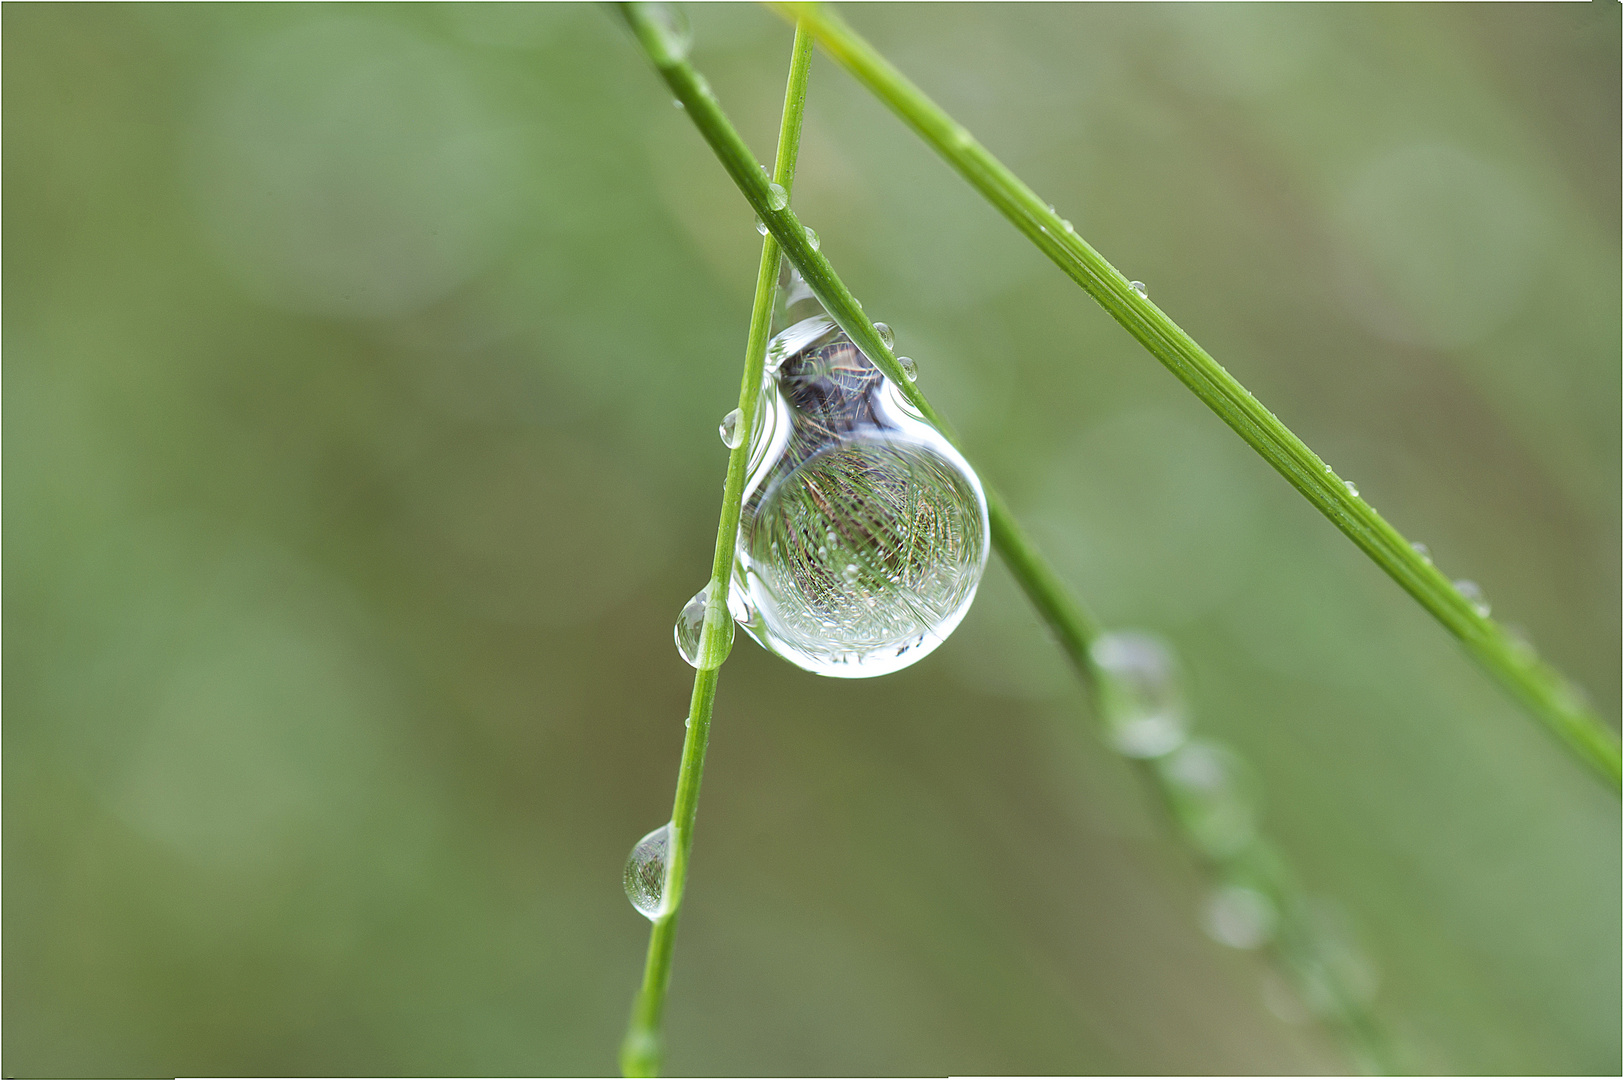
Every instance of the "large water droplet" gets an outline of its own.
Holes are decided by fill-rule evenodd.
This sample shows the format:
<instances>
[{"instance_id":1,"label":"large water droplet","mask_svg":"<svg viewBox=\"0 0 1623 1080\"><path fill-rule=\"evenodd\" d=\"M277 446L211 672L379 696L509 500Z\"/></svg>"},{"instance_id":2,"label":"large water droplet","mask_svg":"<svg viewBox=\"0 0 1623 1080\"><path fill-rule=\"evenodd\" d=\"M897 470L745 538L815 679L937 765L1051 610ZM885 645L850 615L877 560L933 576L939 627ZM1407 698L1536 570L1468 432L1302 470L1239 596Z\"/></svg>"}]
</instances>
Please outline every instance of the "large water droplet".
<instances>
[{"instance_id":1,"label":"large water droplet","mask_svg":"<svg viewBox=\"0 0 1623 1080\"><path fill-rule=\"evenodd\" d=\"M725 415L719 427L720 438L729 449L736 449L741 445L745 434L741 427L741 409L735 408Z\"/></svg>"},{"instance_id":2,"label":"large water droplet","mask_svg":"<svg viewBox=\"0 0 1623 1080\"><path fill-rule=\"evenodd\" d=\"M1491 606L1480 585L1473 581L1465 579L1453 581L1454 587L1468 602L1475 613L1484 618L1488 617L1491 612Z\"/></svg>"},{"instance_id":3,"label":"large water droplet","mask_svg":"<svg viewBox=\"0 0 1623 1080\"><path fill-rule=\"evenodd\" d=\"M788 194L782 186L771 181L768 185L768 206L774 211L782 211L788 204Z\"/></svg>"},{"instance_id":4,"label":"large water droplet","mask_svg":"<svg viewBox=\"0 0 1623 1080\"><path fill-rule=\"evenodd\" d=\"M679 653L688 664L696 668L717 668L730 652L734 634L734 624L731 617L724 617L722 630L723 642L719 649L713 649L710 656L703 655L703 631L705 614L708 601L708 585L692 597L681 610L674 626L674 638Z\"/></svg>"},{"instance_id":5,"label":"large water droplet","mask_svg":"<svg viewBox=\"0 0 1623 1080\"><path fill-rule=\"evenodd\" d=\"M651 920L657 920L667 912L668 881L674 828L670 822L645 835L633 848L624 868L624 887L629 900L640 913Z\"/></svg>"},{"instance_id":6,"label":"large water droplet","mask_svg":"<svg viewBox=\"0 0 1623 1080\"><path fill-rule=\"evenodd\" d=\"M1176 666L1172 653L1160 639L1146 633L1127 631L1104 635L1091 646L1090 655L1103 676L1099 688L1102 709L1113 746L1126 756L1145 759L1159 758L1175 750L1186 740L1187 725Z\"/></svg>"},{"instance_id":7,"label":"large water droplet","mask_svg":"<svg viewBox=\"0 0 1623 1080\"><path fill-rule=\"evenodd\" d=\"M1236 949L1254 949L1271 939L1278 918L1277 911L1269 897L1257 890L1243 885L1227 884L1216 889L1209 898L1203 913L1202 924L1206 932L1213 940Z\"/></svg>"},{"instance_id":8,"label":"large water droplet","mask_svg":"<svg viewBox=\"0 0 1623 1080\"><path fill-rule=\"evenodd\" d=\"M826 315L819 312L787 326L773 342L775 352L784 357L766 381L740 524L735 577L729 605L753 638L766 648L813 673L841 677L872 677L906 667L933 651L957 627L973 600L989 551L988 519L982 486L965 460L935 429L906 408L904 396Z\"/></svg>"},{"instance_id":9,"label":"large water droplet","mask_svg":"<svg viewBox=\"0 0 1623 1080\"><path fill-rule=\"evenodd\" d=\"M1135 281L1129 281L1130 288L1141 297L1147 299L1148 295L1147 288L1143 282Z\"/></svg>"},{"instance_id":10,"label":"large water droplet","mask_svg":"<svg viewBox=\"0 0 1623 1080\"><path fill-rule=\"evenodd\" d=\"M887 349L894 349L894 335L892 329L888 324L881 322L873 322L873 326L879 337Z\"/></svg>"},{"instance_id":11,"label":"large water droplet","mask_svg":"<svg viewBox=\"0 0 1623 1080\"><path fill-rule=\"evenodd\" d=\"M686 59L690 49L692 37L691 25L685 12L678 4L655 2L642 5L654 32L656 47L664 54L655 59L663 64L675 63Z\"/></svg>"},{"instance_id":12,"label":"large water droplet","mask_svg":"<svg viewBox=\"0 0 1623 1080\"><path fill-rule=\"evenodd\" d=\"M1176 817L1193 845L1211 858L1227 858L1245 848L1255 836L1255 815L1243 765L1232 751L1213 743L1201 740L1189 740L1174 752L1157 760L1156 764Z\"/></svg>"}]
</instances>

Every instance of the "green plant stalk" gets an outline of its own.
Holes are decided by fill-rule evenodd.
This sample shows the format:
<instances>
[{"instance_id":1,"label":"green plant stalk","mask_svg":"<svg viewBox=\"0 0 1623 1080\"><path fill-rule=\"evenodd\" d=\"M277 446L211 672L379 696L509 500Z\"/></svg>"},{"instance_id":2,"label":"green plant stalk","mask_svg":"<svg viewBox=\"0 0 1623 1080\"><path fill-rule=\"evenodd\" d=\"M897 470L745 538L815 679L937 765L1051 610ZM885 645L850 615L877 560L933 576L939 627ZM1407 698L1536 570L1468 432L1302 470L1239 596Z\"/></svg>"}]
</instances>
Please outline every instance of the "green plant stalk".
<instances>
[{"instance_id":1,"label":"green plant stalk","mask_svg":"<svg viewBox=\"0 0 1623 1080\"><path fill-rule=\"evenodd\" d=\"M638 36L659 71L722 164L831 316L906 396L945 436L958 442L947 424L910 380L825 257L813 248L793 211L785 205L775 208L763 171L728 120L706 82L682 57L650 44L648 35L640 29ZM1090 649L1102 632L1095 619L1036 549L992 487L985 484L993 544L1060 643L1097 706L1099 685L1110 676L1095 664ZM1380 1062L1383 1058L1373 1020L1358 1006L1348 1006L1336 1017L1362 1060ZM635 29L647 21L638 4L627 4L620 7ZM1146 768L1160 791L1164 789L1154 769ZM797 26L797 46L806 30Z\"/></svg>"},{"instance_id":2,"label":"green plant stalk","mask_svg":"<svg viewBox=\"0 0 1623 1080\"><path fill-rule=\"evenodd\" d=\"M619 1060L625 1076L658 1075L663 1057L662 1017L670 977L678 916L685 884L719 670L731 647L732 622L726 604L732 574L749 451L749 439L758 407L780 258L778 242L769 234L763 243L739 395L737 430L746 436L730 452L699 651L700 664L695 676L675 798L663 912L652 926L642 985L636 996ZM787 192L793 185L812 53L812 35L797 27L777 150L775 181ZM627 4L627 20L650 56L670 55L655 26Z\"/></svg>"},{"instance_id":3,"label":"green plant stalk","mask_svg":"<svg viewBox=\"0 0 1623 1080\"><path fill-rule=\"evenodd\" d=\"M1462 642L1468 652L1617 793L1623 791L1623 761L1618 736L1587 708L1575 686L1522 642L1482 613L1424 556L1204 350L1082 238L1055 211L834 13L819 4L778 3L769 5L811 26L825 50L895 113L1337 527Z\"/></svg>"}]
</instances>

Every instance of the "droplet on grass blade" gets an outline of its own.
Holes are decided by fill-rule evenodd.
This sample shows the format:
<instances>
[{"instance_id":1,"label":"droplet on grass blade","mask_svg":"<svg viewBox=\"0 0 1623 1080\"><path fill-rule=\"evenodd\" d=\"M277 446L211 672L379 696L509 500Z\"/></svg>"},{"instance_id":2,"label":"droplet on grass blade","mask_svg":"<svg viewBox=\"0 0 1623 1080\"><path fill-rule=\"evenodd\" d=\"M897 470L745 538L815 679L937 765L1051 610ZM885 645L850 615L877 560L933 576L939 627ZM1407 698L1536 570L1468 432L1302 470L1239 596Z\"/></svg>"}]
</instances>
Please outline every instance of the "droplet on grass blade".
<instances>
[{"instance_id":1,"label":"droplet on grass blade","mask_svg":"<svg viewBox=\"0 0 1623 1080\"><path fill-rule=\"evenodd\" d=\"M736 449L742 444L744 433L740 428L741 411L735 407L724 417L719 427L720 438L729 449Z\"/></svg>"},{"instance_id":2,"label":"droplet on grass blade","mask_svg":"<svg viewBox=\"0 0 1623 1080\"><path fill-rule=\"evenodd\" d=\"M667 912L669 867L674 829L670 822L645 835L633 848L624 867L624 887L629 900L639 912L652 921L657 920Z\"/></svg>"},{"instance_id":3,"label":"droplet on grass blade","mask_svg":"<svg viewBox=\"0 0 1623 1080\"><path fill-rule=\"evenodd\" d=\"M1227 884L1219 887L1209 897L1203 913L1202 925L1209 937L1221 944L1238 949L1253 949L1267 942L1272 936L1278 917L1274 904L1266 895L1255 889L1243 885Z\"/></svg>"},{"instance_id":4,"label":"droplet on grass blade","mask_svg":"<svg viewBox=\"0 0 1623 1080\"><path fill-rule=\"evenodd\" d=\"M1129 281L1130 288L1141 297L1147 299L1148 295L1147 288L1143 282L1137 281Z\"/></svg>"},{"instance_id":5,"label":"droplet on grass blade","mask_svg":"<svg viewBox=\"0 0 1623 1080\"><path fill-rule=\"evenodd\" d=\"M1187 724L1175 661L1169 648L1159 639L1144 632L1124 631L1103 635L1092 646L1089 653L1101 672L1100 699L1111 742L1123 755L1146 760L1161 757L1180 747L1187 735Z\"/></svg>"},{"instance_id":6,"label":"droplet on grass blade","mask_svg":"<svg viewBox=\"0 0 1623 1080\"><path fill-rule=\"evenodd\" d=\"M1487 599L1480 585L1471 580L1461 579L1453 582L1454 587L1468 602L1475 613L1481 617L1486 618L1491 614L1491 605Z\"/></svg>"},{"instance_id":7,"label":"droplet on grass blade","mask_svg":"<svg viewBox=\"0 0 1623 1080\"><path fill-rule=\"evenodd\" d=\"M775 336L771 351L782 358L765 382L746 483L730 606L754 640L806 670L835 677L867 677L905 668L935 649L957 626L973 600L990 549L985 496L973 471L946 439L910 409L899 388L885 377L809 296L797 274L787 271L779 290L797 316Z\"/></svg>"},{"instance_id":8,"label":"droplet on grass blade","mask_svg":"<svg viewBox=\"0 0 1623 1080\"><path fill-rule=\"evenodd\" d=\"M873 326L879 337L887 349L894 349L894 337L892 329L888 324L881 322L873 322Z\"/></svg>"},{"instance_id":9,"label":"droplet on grass blade","mask_svg":"<svg viewBox=\"0 0 1623 1080\"><path fill-rule=\"evenodd\" d=\"M692 35L691 26L684 10L678 4L658 2L641 5L654 32L657 47L664 54L656 59L668 64L679 62L687 58L691 45Z\"/></svg>"},{"instance_id":10,"label":"droplet on grass blade","mask_svg":"<svg viewBox=\"0 0 1623 1080\"><path fill-rule=\"evenodd\" d=\"M811 228L807 226L803 226L804 233L808 243L813 251L819 250L820 246L820 240L816 232Z\"/></svg>"},{"instance_id":11,"label":"droplet on grass blade","mask_svg":"<svg viewBox=\"0 0 1623 1080\"><path fill-rule=\"evenodd\" d=\"M788 195L782 186L774 182L768 182L768 206L774 211L782 211L788 204Z\"/></svg>"},{"instance_id":12,"label":"droplet on grass blade","mask_svg":"<svg viewBox=\"0 0 1623 1080\"><path fill-rule=\"evenodd\" d=\"M708 663L702 654L704 618L708 601L708 583L686 603L679 613L674 629L674 640L679 653L688 664L696 668L719 666L729 653L734 635L734 624L731 616L724 616L724 643L718 656L707 658L713 662Z\"/></svg>"},{"instance_id":13,"label":"droplet on grass blade","mask_svg":"<svg viewBox=\"0 0 1623 1080\"><path fill-rule=\"evenodd\" d=\"M909 357L903 356L899 356L897 360L909 382L916 382L918 375L918 371L916 361Z\"/></svg>"}]
</instances>

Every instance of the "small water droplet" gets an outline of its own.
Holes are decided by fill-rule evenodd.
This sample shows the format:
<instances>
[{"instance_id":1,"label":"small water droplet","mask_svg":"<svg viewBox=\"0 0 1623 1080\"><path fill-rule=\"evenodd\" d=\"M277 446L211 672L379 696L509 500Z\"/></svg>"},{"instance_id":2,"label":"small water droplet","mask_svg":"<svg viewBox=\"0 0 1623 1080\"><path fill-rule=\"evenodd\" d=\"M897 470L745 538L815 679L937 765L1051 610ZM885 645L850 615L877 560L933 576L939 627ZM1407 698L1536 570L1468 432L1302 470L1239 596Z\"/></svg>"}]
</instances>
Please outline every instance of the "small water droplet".
<instances>
[{"instance_id":1,"label":"small water droplet","mask_svg":"<svg viewBox=\"0 0 1623 1080\"><path fill-rule=\"evenodd\" d=\"M1186 740L1187 726L1176 666L1171 650L1159 639L1145 632L1125 631L1103 635L1092 646L1089 654L1103 675L1099 692L1112 743L1125 756L1143 759L1159 758L1175 750Z\"/></svg>"},{"instance_id":2,"label":"small water droplet","mask_svg":"<svg viewBox=\"0 0 1623 1080\"><path fill-rule=\"evenodd\" d=\"M913 382L917 380L918 374L916 362L912 358L903 356L896 358L909 382Z\"/></svg>"},{"instance_id":3,"label":"small water droplet","mask_svg":"<svg viewBox=\"0 0 1623 1080\"><path fill-rule=\"evenodd\" d=\"M813 251L819 250L820 246L820 240L816 232L811 228L807 226L803 226L803 230L807 241Z\"/></svg>"},{"instance_id":4,"label":"small water droplet","mask_svg":"<svg viewBox=\"0 0 1623 1080\"><path fill-rule=\"evenodd\" d=\"M667 891L674 828L670 822L643 836L632 849L624 868L624 887L629 900L638 911L653 922L667 913Z\"/></svg>"},{"instance_id":5,"label":"small water droplet","mask_svg":"<svg viewBox=\"0 0 1623 1080\"><path fill-rule=\"evenodd\" d=\"M674 638L679 653L688 664L696 668L717 668L730 651L734 635L734 622L730 616L724 616L724 642L719 649L719 655L701 656L705 613L708 602L708 585L692 597L680 612L674 627Z\"/></svg>"},{"instance_id":6,"label":"small water droplet","mask_svg":"<svg viewBox=\"0 0 1623 1080\"><path fill-rule=\"evenodd\" d=\"M1070 234L1074 234L1075 230L1071 221L1067 219L1061 219L1061 223L1065 231Z\"/></svg>"},{"instance_id":7,"label":"small water droplet","mask_svg":"<svg viewBox=\"0 0 1623 1080\"><path fill-rule=\"evenodd\" d=\"M1274 903L1263 893L1247 886L1228 884L1216 889L1208 899L1202 918L1203 930L1216 942L1237 949L1254 949L1271 939L1278 917Z\"/></svg>"},{"instance_id":8,"label":"small water droplet","mask_svg":"<svg viewBox=\"0 0 1623 1080\"><path fill-rule=\"evenodd\" d=\"M727 413L719 427L719 433L724 444L730 449L736 449L742 444L744 436L741 426L741 411L736 408Z\"/></svg>"},{"instance_id":9,"label":"small water droplet","mask_svg":"<svg viewBox=\"0 0 1623 1080\"><path fill-rule=\"evenodd\" d=\"M873 326L881 340L887 349L894 348L894 335L892 329L888 324L881 322L874 322Z\"/></svg>"},{"instance_id":10,"label":"small water droplet","mask_svg":"<svg viewBox=\"0 0 1623 1080\"><path fill-rule=\"evenodd\" d=\"M1156 760L1157 769L1164 783L1176 817L1194 846L1211 858L1227 858L1244 849L1255 836L1255 815L1246 785L1242 781L1243 765L1234 753L1215 743L1203 740L1187 740L1177 751Z\"/></svg>"},{"instance_id":11,"label":"small water droplet","mask_svg":"<svg viewBox=\"0 0 1623 1080\"><path fill-rule=\"evenodd\" d=\"M1432 557L1428 546L1421 542L1416 541L1411 543L1412 548L1422 559L1428 565L1432 565Z\"/></svg>"},{"instance_id":12,"label":"small water droplet","mask_svg":"<svg viewBox=\"0 0 1623 1080\"><path fill-rule=\"evenodd\" d=\"M685 109L685 104L678 98L673 98L673 106L678 109Z\"/></svg>"},{"instance_id":13,"label":"small water droplet","mask_svg":"<svg viewBox=\"0 0 1623 1080\"><path fill-rule=\"evenodd\" d=\"M760 235L765 236L769 234L769 228L763 219L757 215L755 218L755 224L756 230Z\"/></svg>"},{"instance_id":14,"label":"small water droplet","mask_svg":"<svg viewBox=\"0 0 1623 1080\"><path fill-rule=\"evenodd\" d=\"M1343 481L1345 488L1349 494L1355 497L1359 497L1359 491L1356 485L1351 480Z\"/></svg>"},{"instance_id":15,"label":"small water droplet","mask_svg":"<svg viewBox=\"0 0 1623 1080\"><path fill-rule=\"evenodd\" d=\"M828 549L826 545L819 547L817 551L818 557L821 560L826 560L828 555Z\"/></svg>"},{"instance_id":16,"label":"small water droplet","mask_svg":"<svg viewBox=\"0 0 1623 1080\"><path fill-rule=\"evenodd\" d=\"M1143 282L1137 281L1129 281L1130 288L1141 297L1147 299L1148 295L1147 288Z\"/></svg>"},{"instance_id":17,"label":"small water droplet","mask_svg":"<svg viewBox=\"0 0 1623 1080\"><path fill-rule=\"evenodd\" d=\"M1453 582L1454 587L1468 602L1476 614L1484 618L1488 617L1491 612L1491 606L1480 585L1471 580L1461 579Z\"/></svg>"},{"instance_id":18,"label":"small water droplet","mask_svg":"<svg viewBox=\"0 0 1623 1080\"><path fill-rule=\"evenodd\" d=\"M788 195L782 186L774 182L768 184L768 206L774 211L782 211L788 204Z\"/></svg>"},{"instance_id":19,"label":"small water droplet","mask_svg":"<svg viewBox=\"0 0 1623 1080\"><path fill-rule=\"evenodd\" d=\"M692 36L691 26L685 12L680 6L670 3L647 3L643 8L654 31L657 47L663 52L663 56L656 58L666 64L678 62L686 58L690 48Z\"/></svg>"}]
</instances>

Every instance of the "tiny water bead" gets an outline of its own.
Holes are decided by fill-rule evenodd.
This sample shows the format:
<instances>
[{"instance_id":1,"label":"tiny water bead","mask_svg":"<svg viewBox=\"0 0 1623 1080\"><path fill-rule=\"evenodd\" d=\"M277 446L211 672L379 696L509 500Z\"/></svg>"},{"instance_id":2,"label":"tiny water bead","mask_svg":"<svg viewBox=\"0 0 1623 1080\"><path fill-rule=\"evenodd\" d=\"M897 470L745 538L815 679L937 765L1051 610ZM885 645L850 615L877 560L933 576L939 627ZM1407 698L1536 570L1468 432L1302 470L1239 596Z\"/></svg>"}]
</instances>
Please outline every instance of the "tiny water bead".
<instances>
[{"instance_id":1,"label":"tiny water bead","mask_svg":"<svg viewBox=\"0 0 1623 1080\"><path fill-rule=\"evenodd\" d=\"M687 58L691 46L692 34L691 26L684 10L678 4L657 2L644 4L643 9L653 30L657 45L664 55L660 59L667 63L677 63Z\"/></svg>"},{"instance_id":2,"label":"tiny water bead","mask_svg":"<svg viewBox=\"0 0 1623 1080\"><path fill-rule=\"evenodd\" d=\"M741 429L741 411L735 407L724 417L719 427L719 431L722 442L730 449L737 449L743 442L744 433Z\"/></svg>"},{"instance_id":3,"label":"tiny water bead","mask_svg":"<svg viewBox=\"0 0 1623 1080\"><path fill-rule=\"evenodd\" d=\"M1174 752L1155 761L1175 815L1193 845L1211 858L1227 858L1247 847L1255 837L1255 814L1243 763L1231 750L1209 741L1189 740Z\"/></svg>"},{"instance_id":4,"label":"tiny water bead","mask_svg":"<svg viewBox=\"0 0 1623 1080\"><path fill-rule=\"evenodd\" d=\"M1142 298L1148 298L1147 286L1143 282L1137 281L1129 281L1129 287Z\"/></svg>"},{"instance_id":5,"label":"tiny water bead","mask_svg":"<svg viewBox=\"0 0 1623 1080\"><path fill-rule=\"evenodd\" d=\"M1158 638L1143 632L1123 631L1103 635L1091 647L1090 656L1102 675L1099 690L1102 708L1113 746L1125 756L1143 759L1159 758L1177 749L1187 738L1187 722L1174 658L1168 647Z\"/></svg>"},{"instance_id":6,"label":"tiny water bead","mask_svg":"<svg viewBox=\"0 0 1623 1080\"><path fill-rule=\"evenodd\" d=\"M1428 546L1422 542L1411 542L1411 547L1421 558L1428 565L1432 565L1432 557Z\"/></svg>"},{"instance_id":7,"label":"tiny water bead","mask_svg":"<svg viewBox=\"0 0 1623 1080\"><path fill-rule=\"evenodd\" d=\"M913 382L917 380L918 375L917 364L911 357L901 356L897 360L909 382Z\"/></svg>"},{"instance_id":8,"label":"tiny water bead","mask_svg":"<svg viewBox=\"0 0 1623 1080\"><path fill-rule=\"evenodd\" d=\"M1359 490L1355 484L1352 481L1348 480L1343 482L1344 486L1348 493L1354 497L1359 497Z\"/></svg>"},{"instance_id":9,"label":"tiny water bead","mask_svg":"<svg viewBox=\"0 0 1623 1080\"><path fill-rule=\"evenodd\" d=\"M768 182L768 206L774 211L782 211L788 204L788 195L782 186L774 182Z\"/></svg>"},{"instance_id":10,"label":"tiny water bead","mask_svg":"<svg viewBox=\"0 0 1623 1080\"><path fill-rule=\"evenodd\" d=\"M881 322L874 322L873 326L879 337L887 349L894 349L894 335L892 329L888 324Z\"/></svg>"},{"instance_id":11,"label":"tiny water bead","mask_svg":"<svg viewBox=\"0 0 1623 1080\"><path fill-rule=\"evenodd\" d=\"M808 243L813 251L819 250L820 246L820 240L817 234L812 228L803 226L804 233Z\"/></svg>"},{"instance_id":12,"label":"tiny water bead","mask_svg":"<svg viewBox=\"0 0 1623 1080\"><path fill-rule=\"evenodd\" d=\"M1476 614L1486 619L1491 614L1491 606L1480 585L1471 580L1461 579L1453 582L1454 587L1468 602Z\"/></svg>"},{"instance_id":13,"label":"tiny water bead","mask_svg":"<svg viewBox=\"0 0 1623 1080\"><path fill-rule=\"evenodd\" d=\"M1254 949L1271 939L1278 920L1278 913L1272 900L1262 892L1244 885L1224 884L1212 892L1203 911L1202 925L1208 936L1218 943L1237 949Z\"/></svg>"},{"instance_id":14,"label":"tiny water bead","mask_svg":"<svg viewBox=\"0 0 1623 1080\"><path fill-rule=\"evenodd\" d=\"M624 869L624 887L629 900L638 911L653 922L667 913L667 890L672 842L674 831L673 825L668 822L640 839L630 853Z\"/></svg>"},{"instance_id":15,"label":"tiny water bead","mask_svg":"<svg viewBox=\"0 0 1623 1080\"><path fill-rule=\"evenodd\" d=\"M761 406L750 440L750 471L746 479L730 607L735 618L760 645L810 672L836 677L870 677L901 669L928 655L956 628L974 599L990 547L985 497L978 478L954 447L911 409L901 393L817 304L796 273L786 268L780 286L780 329L768 351L776 360L763 385Z\"/></svg>"},{"instance_id":16,"label":"tiny water bead","mask_svg":"<svg viewBox=\"0 0 1623 1080\"><path fill-rule=\"evenodd\" d=\"M755 220L756 231L763 237L769 234L769 228L763 219L756 215Z\"/></svg>"},{"instance_id":17,"label":"tiny water bead","mask_svg":"<svg viewBox=\"0 0 1623 1080\"><path fill-rule=\"evenodd\" d=\"M708 584L687 602L680 612L674 627L674 638L679 653L688 664L696 668L719 666L729 653L734 637L734 625L731 617L725 617L724 643L720 650L720 655L709 658L712 662L707 664L701 652L705 614L708 602Z\"/></svg>"}]
</instances>

